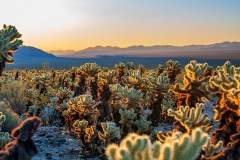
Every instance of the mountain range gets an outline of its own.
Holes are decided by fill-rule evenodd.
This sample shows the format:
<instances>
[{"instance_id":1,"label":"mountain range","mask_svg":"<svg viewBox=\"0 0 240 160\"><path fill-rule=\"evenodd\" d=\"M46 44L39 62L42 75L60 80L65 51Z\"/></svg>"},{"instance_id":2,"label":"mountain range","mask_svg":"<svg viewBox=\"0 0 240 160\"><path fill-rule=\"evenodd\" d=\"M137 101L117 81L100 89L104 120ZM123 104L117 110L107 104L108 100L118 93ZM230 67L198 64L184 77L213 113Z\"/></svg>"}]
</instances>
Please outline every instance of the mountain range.
<instances>
[{"instance_id":1,"label":"mountain range","mask_svg":"<svg viewBox=\"0 0 240 160\"><path fill-rule=\"evenodd\" d=\"M221 42L223 43L218 43L207 45L197 45L179 46L165 45L145 46L139 45L141 46L132 46L124 48L113 46L108 46L104 47L102 46L90 47L79 51L69 50L65 51L61 50L50 51L48 52L60 57L77 58L96 58L108 56L118 56L141 57L181 57L198 58L202 57L212 59L223 59L227 58L234 59L240 59L240 42Z\"/></svg>"},{"instance_id":2,"label":"mountain range","mask_svg":"<svg viewBox=\"0 0 240 160\"><path fill-rule=\"evenodd\" d=\"M7 66L6 68L9 69L20 68L18 69L31 68L41 68L43 62L49 62L51 67L61 69L71 68L72 66L77 67L85 63L90 62L94 62L101 66L114 67L117 63L121 62L125 63L129 62L133 62L137 64L142 64L147 67L155 67L159 64L163 64L170 59L174 60L178 60L183 66L190 62L189 61L194 59L201 63L206 62L213 66L222 65L228 60L233 64L240 66L240 42L225 42L209 45L198 45L182 46L182 47L166 45L164 46L153 46L149 47L143 46L133 46L125 48L114 47L110 46L105 47L99 46L87 48L83 50L79 51L70 50L66 51L57 50L57 53L53 52L49 53L37 48L30 46L20 46L14 54L15 63Z\"/></svg>"}]
</instances>

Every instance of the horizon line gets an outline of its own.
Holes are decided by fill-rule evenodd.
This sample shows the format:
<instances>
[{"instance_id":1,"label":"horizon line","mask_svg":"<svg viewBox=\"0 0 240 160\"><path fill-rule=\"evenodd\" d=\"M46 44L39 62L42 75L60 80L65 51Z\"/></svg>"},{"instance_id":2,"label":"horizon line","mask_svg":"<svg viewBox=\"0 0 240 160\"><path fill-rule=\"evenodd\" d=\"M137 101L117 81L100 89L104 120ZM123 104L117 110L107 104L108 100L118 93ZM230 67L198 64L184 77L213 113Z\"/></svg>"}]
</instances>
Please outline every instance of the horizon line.
<instances>
[{"instance_id":1,"label":"horizon line","mask_svg":"<svg viewBox=\"0 0 240 160\"><path fill-rule=\"evenodd\" d=\"M80 49L76 50L72 49L60 50L62 49L52 50L48 50L40 49L46 52L57 51L79 51L91 48L100 47L117 47L121 49L123 49L131 47L137 47L141 46L146 47L161 46L169 46L180 47L184 47L196 45L211 45L225 43L240 43L240 41L223 41L221 42L212 43L206 44L193 44L177 45L173 45L169 44L163 45L159 44L151 45L145 45L141 44L137 45L130 45L126 47L115 46L107 45L98 45L87 47L83 48L85 49ZM21 45L24 46L30 46L28 45ZM29 47L33 47L35 46L31 46Z\"/></svg>"}]
</instances>

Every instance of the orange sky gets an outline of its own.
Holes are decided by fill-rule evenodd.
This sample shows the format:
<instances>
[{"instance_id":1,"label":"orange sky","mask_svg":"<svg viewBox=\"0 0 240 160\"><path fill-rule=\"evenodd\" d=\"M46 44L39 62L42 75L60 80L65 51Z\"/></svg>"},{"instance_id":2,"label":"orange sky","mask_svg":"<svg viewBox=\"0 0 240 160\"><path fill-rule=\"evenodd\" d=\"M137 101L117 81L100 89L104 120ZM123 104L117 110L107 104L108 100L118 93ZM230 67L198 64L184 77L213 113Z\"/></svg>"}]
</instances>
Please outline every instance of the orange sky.
<instances>
[{"instance_id":1,"label":"orange sky","mask_svg":"<svg viewBox=\"0 0 240 160\"><path fill-rule=\"evenodd\" d=\"M183 0L171 0L167 1L163 0L151 0L151 4L149 0L123 0L119 1L115 0L93 0L89 1L81 0L22 0L8 0L1 2L0 19L1 24L8 24L15 25L19 31L23 36L24 45L33 46L47 51L54 50L68 50L66 49L78 50L99 45L106 46L114 46L125 47L133 45L143 45L147 46L156 45L175 45L180 46L194 44L209 44L226 41L240 41L240 1L236 0L231 0L227 1L221 0L203 0L199 1ZM8 11L8 6L13 6L10 13Z\"/></svg>"}]
</instances>

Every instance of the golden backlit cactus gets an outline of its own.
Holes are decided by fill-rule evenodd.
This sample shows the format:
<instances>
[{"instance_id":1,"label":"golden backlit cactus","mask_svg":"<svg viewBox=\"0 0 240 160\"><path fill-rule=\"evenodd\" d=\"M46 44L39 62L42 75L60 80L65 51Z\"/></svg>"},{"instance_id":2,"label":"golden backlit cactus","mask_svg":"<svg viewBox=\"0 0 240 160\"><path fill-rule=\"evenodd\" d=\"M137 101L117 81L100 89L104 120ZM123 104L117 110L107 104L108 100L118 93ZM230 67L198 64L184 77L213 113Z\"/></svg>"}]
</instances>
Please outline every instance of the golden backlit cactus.
<instances>
[{"instance_id":1,"label":"golden backlit cactus","mask_svg":"<svg viewBox=\"0 0 240 160\"><path fill-rule=\"evenodd\" d=\"M212 144L211 138L209 137L208 136L207 141L203 146L202 148L204 152L204 157L210 157L214 155L215 153L219 153L222 149L223 147L223 143L224 142L220 141L216 144Z\"/></svg>"},{"instance_id":2,"label":"golden backlit cactus","mask_svg":"<svg viewBox=\"0 0 240 160\"><path fill-rule=\"evenodd\" d=\"M115 64L115 68L117 68L117 75L118 73L117 79L120 84L121 82L122 75L123 77L126 73L126 68L124 63L120 62L118 63L120 64Z\"/></svg>"},{"instance_id":3,"label":"golden backlit cactus","mask_svg":"<svg viewBox=\"0 0 240 160\"><path fill-rule=\"evenodd\" d=\"M122 99L124 105L126 105L126 108L129 109L139 110L141 101L142 101L143 95L140 91L133 88L123 87L121 91Z\"/></svg>"},{"instance_id":4,"label":"golden backlit cactus","mask_svg":"<svg viewBox=\"0 0 240 160\"><path fill-rule=\"evenodd\" d=\"M92 96L88 94L84 94L69 100L68 105L71 105L73 110L77 112L79 115L83 115L88 116L86 115L96 114L96 108L95 110L94 106L96 103L92 98Z\"/></svg>"},{"instance_id":5,"label":"golden backlit cactus","mask_svg":"<svg viewBox=\"0 0 240 160\"><path fill-rule=\"evenodd\" d=\"M90 143L92 139L93 136L95 135L96 127L95 125L91 125L91 126L85 129L85 132L86 136L84 136L88 138L84 140L89 143Z\"/></svg>"},{"instance_id":6,"label":"golden backlit cactus","mask_svg":"<svg viewBox=\"0 0 240 160\"><path fill-rule=\"evenodd\" d=\"M182 126L184 126L189 134L191 133L193 129L199 127L204 131L207 133L209 133L209 132L213 127L211 124L211 122L207 114L202 114L202 112L204 105L202 104L197 103L196 106L196 108L191 108L189 111L189 106L183 107L185 106L181 106L178 111L174 111L171 109L168 110L168 116L174 116L175 119L180 122Z\"/></svg>"},{"instance_id":7,"label":"golden backlit cactus","mask_svg":"<svg viewBox=\"0 0 240 160\"><path fill-rule=\"evenodd\" d=\"M135 133L130 134L122 140L119 146L116 144L110 144L106 149L106 154L109 160L121 160L126 159L133 160L137 159L146 160L187 160L195 160L200 154L202 146L206 143L208 136L206 133L202 132L200 128L196 128L192 133L192 135L188 135L187 133L183 134L183 135L179 132L174 133L172 136L167 138L165 143L156 142L152 144L149 137L146 135L140 136Z\"/></svg>"},{"instance_id":8,"label":"golden backlit cactus","mask_svg":"<svg viewBox=\"0 0 240 160\"><path fill-rule=\"evenodd\" d=\"M8 26L4 24L3 27L4 28L0 30L0 66L0 77L2 74L2 72L5 67L5 63L13 63L14 61L13 56L14 58L13 52L15 52L18 48L21 44L22 46L23 41L20 39L22 35L19 33L15 26L8 25Z\"/></svg>"},{"instance_id":9,"label":"golden backlit cactus","mask_svg":"<svg viewBox=\"0 0 240 160\"><path fill-rule=\"evenodd\" d=\"M240 70L239 66L238 68L233 65L228 61L222 66L218 66L216 71L216 75L211 77L209 81L210 83L206 87L209 92L216 94L222 94L223 91L227 91L232 88L239 88L240 74Z\"/></svg>"},{"instance_id":10,"label":"golden backlit cactus","mask_svg":"<svg viewBox=\"0 0 240 160\"><path fill-rule=\"evenodd\" d=\"M181 85L178 83L177 83L173 86L172 91L176 94L180 94L186 97L185 104L186 105L188 105L192 107L195 106L196 103L202 102L200 98L204 97L207 99L209 99L207 92L204 90L204 86L203 84L208 81L210 77L204 75L208 67L208 64L206 63L198 63L194 60L185 66L186 75L185 73L183 81L183 86L179 86Z\"/></svg>"},{"instance_id":11,"label":"golden backlit cactus","mask_svg":"<svg viewBox=\"0 0 240 160\"><path fill-rule=\"evenodd\" d=\"M60 87L56 94L57 100L57 101L60 105L64 100L67 100L71 97L68 95L72 94L72 92L70 88L64 87Z\"/></svg>"},{"instance_id":12,"label":"golden backlit cactus","mask_svg":"<svg viewBox=\"0 0 240 160\"><path fill-rule=\"evenodd\" d=\"M78 136L78 138L79 138L84 135L85 131L85 130L88 126L88 120L87 122L84 118L83 120L77 120L73 123L74 131Z\"/></svg>"},{"instance_id":13,"label":"golden backlit cactus","mask_svg":"<svg viewBox=\"0 0 240 160\"><path fill-rule=\"evenodd\" d=\"M110 121L106 121L108 122L102 122L101 124L103 131L103 132L102 134L99 130L98 134L99 138L104 141L106 147L110 142L110 140L115 138L119 139L121 138L119 126L118 128L115 123Z\"/></svg>"},{"instance_id":14,"label":"golden backlit cactus","mask_svg":"<svg viewBox=\"0 0 240 160\"><path fill-rule=\"evenodd\" d=\"M170 81L168 82L172 83L176 80L176 76L181 73L181 65L178 61L174 61L170 60L166 62L166 64L167 66L165 71L163 72L166 73L169 78Z\"/></svg>"},{"instance_id":15,"label":"golden backlit cactus","mask_svg":"<svg viewBox=\"0 0 240 160\"><path fill-rule=\"evenodd\" d=\"M171 86L170 82L169 84L169 79L166 75L162 73L163 74L161 74L157 77L150 77L149 80L150 84L149 85L150 89L152 89L156 91L161 91L166 92Z\"/></svg>"},{"instance_id":16,"label":"golden backlit cactus","mask_svg":"<svg viewBox=\"0 0 240 160\"><path fill-rule=\"evenodd\" d=\"M101 67L99 66L95 63L85 63L85 64L80 66L80 70L81 70L89 76L92 77L96 76L101 70Z\"/></svg>"},{"instance_id":17,"label":"golden backlit cactus","mask_svg":"<svg viewBox=\"0 0 240 160\"><path fill-rule=\"evenodd\" d=\"M128 75L122 77L121 79L123 84L128 87L130 88L132 87L136 89L140 89L144 88L145 79L143 77L142 79L141 72L140 70L128 70Z\"/></svg>"},{"instance_id":18,"label":"golden backlit cactus","mask_svg":"<svg viewBox=\"0 0 240 160\"><path fill-rule=\"evenodd\" d=\"M101 80L106 80L108 84L115 84L117 81L117 72L114 70L109 70L105 72L101 72L98 74L98 78Z\"/></svg>"}]
</instances>

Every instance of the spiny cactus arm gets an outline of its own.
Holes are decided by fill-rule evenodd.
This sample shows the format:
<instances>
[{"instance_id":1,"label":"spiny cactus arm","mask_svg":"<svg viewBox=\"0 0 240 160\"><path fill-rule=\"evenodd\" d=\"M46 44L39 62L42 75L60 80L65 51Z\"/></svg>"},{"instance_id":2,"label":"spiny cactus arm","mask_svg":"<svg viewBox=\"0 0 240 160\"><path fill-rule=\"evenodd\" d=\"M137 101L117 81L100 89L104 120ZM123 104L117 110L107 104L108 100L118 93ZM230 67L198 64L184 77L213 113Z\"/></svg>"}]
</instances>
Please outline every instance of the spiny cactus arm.
<instances>
[{"instance_id":1,"label":"spiny cactus arm","mask_svg":"<svg viewBox=\"0 0 240 160\"><path fill-rule=\"evenodd\" d=\"M195 128L197 129L194 129L191 136L185 133L186 134L182 135L180 139L175 141L171 142L172 144L171 148L173 151L173 156L172 160L176 160L189 159L195 160L199 155L203 145L205 144L207 140L208 134L204 133L200 128ZM174 137L174 136L179 133L175 133L172 137ZM165 141L168 142L168 140Z\"/></svg>"},{"instance_id":2,"label":"spiny cactus arm","mask_svg":"<svg viewBox=\"0 0 240 160\"><path fill-rule=\"evenodd\" d=\"M137 159L146 160L187 160L195 160L199 156L202 146L206 143L208 135L199 128L193 130L192 135L186 134L182 135L178 132L174 133L171 137L168 137L165 143L156 142L152 145L150 139L147 135L140 136L135 133L130 134L121 141L120 146L118 146L115 144L109 145L106 149L106 154L109 159L113 160L120 160L124 159L131 160Z\"/></svg>"},{"instance_id":3,"label":"spiny cactus arm","mask_svg":"<svg viewBox=\"0 0 240 160\"><path fill-rule=\"evenodd\" d=\"M79 139L83 134L84 134L85 130L86 129L88 125L88 120L87 122L84 118L83 120L79 121L81 120L77 120L73 123L74 131L78 136Z\"/></svg>"},{"instance_id":4,"label":"spiny cactus arm","mask_svg":"<svg viewBox=\"0 0 240 160\"><path fill-rule=\"evenodd\" d=\"M224 142L220 141L216 144L215 145L213 144L212 143L210 137L209 138L208 136L207 141L203 146L202 148L205 153L204 152L204 157L210 157L214 155L215 153L219 153L222 149L223 147L223 143Z\"/></svg>"},{"instance_id":5,"label":"spiny cactus arm","mask_svg":"<svg viewBox=\"0 0 240 160\"><path fill-rule=\"evenodd\" d=\"M156 133L158 134L156 135L158 140L162 143L164 143L166 139L168 136L166 135L164 135L164 133L160 131Z\"/></svg>"},{"instance_id":6,"label":"spiny cactus arm","mask_svg":"<svg viewBox=\"0 0 240 160\"><path fill-rule=\"evenodd\" d=\"M231 75L234 74L234 70L235 66L230 63L230 61L226 61L222 67L221 67L225 74L226 73L227 73Z\"/></svg>"},{"instance_id":7,"label":"spiny cactus arm","mask_svg":"<svg viewBox=\"0 0 240 160\"><path fill-rule=\"evenodd\" d=\"M202 110L204 105L202 104L197 103L196 105L196 109L192 107L189 114L189 106L183 107L184 106L180 106L180 108L178 111L174 111L171 109L168 110L168 115L171 116L172 116L177 120L186 128L188 133L190 134L193 128L199 127L206 131L206 132L210 131L212 127L211 124L210 120L206 114L202 114Z\"/></svg>"},{"instance_id":8,"label":"spiny cactus arm","mask_svg":"<svg viewBox=\"0 0 240 160\"><path fill-rule=\"evenodd\" d=\"M85 133L86 133L88 138L87 141L89 144L91 141L92 137L95 133L96 129L96 126L93 125L91 126L90 127L85 129Z\"/></svg>"},{"instance_id":9,"label":"spiny cactus arm","mask_svg":"<svg viewBox=\"0 0 240 160\"><path fill-rule=\"evenodd\" d=\"M102 134L99 130L98 134L99 138L104 141L106 147L108 145L110 140L116 138L120 139L121 138L119 126L118 128L114 122L102 122L101 124L103 131L103 132Z\"/></svg>"},{"instance_id":10,"label":"spiny cactus arm","mask_svg":"<svg viewBox=\"0 0 240 160\"><path fill-rule=\"evenodd\" d=\"M108 160L120 160L121 159L121 155L120 157L117 152L118 152L118 148L119 148L117 144L113 143L111 144L109 144L107 148L105 153L108 157Z\"/></svg>"}]
</instances>

